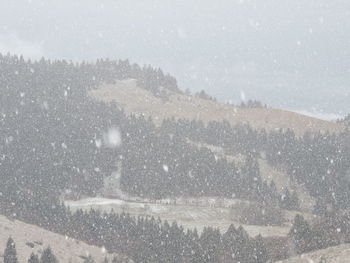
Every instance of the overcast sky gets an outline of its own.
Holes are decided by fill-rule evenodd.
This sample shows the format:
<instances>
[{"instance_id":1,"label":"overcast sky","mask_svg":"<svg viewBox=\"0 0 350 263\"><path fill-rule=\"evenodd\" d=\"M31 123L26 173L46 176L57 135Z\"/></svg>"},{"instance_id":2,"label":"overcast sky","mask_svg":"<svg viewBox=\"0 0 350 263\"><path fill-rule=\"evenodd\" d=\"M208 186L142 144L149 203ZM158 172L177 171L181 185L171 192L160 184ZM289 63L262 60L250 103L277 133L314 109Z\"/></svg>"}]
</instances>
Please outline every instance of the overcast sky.
<instances>
[{"instance_id":1,"label":"overcast sky","mask_svg":"<svg viewBox=\"0 0 350 263\"><path fill-rule=\"evenodd\" d=\"M193 90L204 89L222 101L231 100L238 103L243 92L247 98L259 99L273 106L303 110L323 110L328 113L347 113L350 103L348 93L350 89L350 0L198 0L65 0L1 0L0 19L0 52L23 54L27 57L36 58L43 56L50 58L62 58L72 60L91 60L102 57L129 59L140 64L150 64L176 76L182 89L189 88Z\"/></svg>"}]
</instances>

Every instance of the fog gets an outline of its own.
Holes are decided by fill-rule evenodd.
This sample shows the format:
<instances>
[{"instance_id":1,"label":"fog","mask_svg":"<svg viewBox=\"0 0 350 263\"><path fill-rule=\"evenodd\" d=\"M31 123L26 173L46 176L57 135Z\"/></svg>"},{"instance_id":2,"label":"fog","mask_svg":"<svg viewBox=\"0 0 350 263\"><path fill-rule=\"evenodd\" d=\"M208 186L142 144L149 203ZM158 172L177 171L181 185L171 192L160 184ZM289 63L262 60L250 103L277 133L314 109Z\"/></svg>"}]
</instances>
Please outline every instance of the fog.
<instances>
[{"instance_id":1,"label":"fog","mask_svg":"<svg viewBox=\"0 0 350 263\"><path fill-rule=\"evenodd\" d=\"M0 12L0 52L22 53L25 57L34 58L66 59L77 61L101 58L117 58L128 59L132 62L159 67L177 77L180 88L195 91L203 89L223 102L230 100L235 103L240 101L240 95L243 91L248 99L257 99L271 106L306 112L333 114L346 114L348 103L350 76L350 2L345 0L288 0L284 1L276 0L260 1L256 0L186 1L157 1L115 0L37 1L3 0Z\"/></svg>"},{"instance_id":2,"label":"fog","mask_svg":"<svg viewBox=\"0 0 350 263\"><path fill-rule=\"evenodd\" d=\"M1 263L29 262L34 263L83 262L88 263L154 263L158 262L233 263L303 262L334 263L348 262L350 247L350 124L349 97L350 71L350 4L347 0L222 0L218 1L130 0L1 0L0 16L0 226L2 233L0 237Z\"/></svg>"}]
</instances>

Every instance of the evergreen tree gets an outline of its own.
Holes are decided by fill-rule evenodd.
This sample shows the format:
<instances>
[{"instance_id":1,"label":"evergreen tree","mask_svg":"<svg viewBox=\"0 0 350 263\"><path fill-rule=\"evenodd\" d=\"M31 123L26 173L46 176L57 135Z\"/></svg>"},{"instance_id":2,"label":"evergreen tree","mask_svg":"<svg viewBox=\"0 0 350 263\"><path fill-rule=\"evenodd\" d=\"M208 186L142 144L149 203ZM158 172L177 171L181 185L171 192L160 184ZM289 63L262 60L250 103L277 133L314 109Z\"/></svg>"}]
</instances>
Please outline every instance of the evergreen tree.
<instances>
[{"instance_id":1,"label":"evergreen tree","mask_svg":"<svg viewBox=\"0 0 350 263\"><path fill-rule=\"evenodd\" d=\"M291 195L290 191L287 189L289 188L286 188L284 193L281 198L280 203L280 207L284 209L291 210L296 210L300 208L299 199L297 195L296 191L293 191Z\"/></svg>"},{"instance_id":2,"label":"evergreen tree","mask_svg":"<svg viewBox=\"0 0 350 263\"><path fill-rule=\"evenodd\" d=\"M259 234L255 239L255 250L254 248L256 262L259 263L263 263L267 262L268 258L267 251L264 241L261 235Z\"/></svg>"},{"instance_id":3,"label":"evergreen tree","mask_svg":"<svg viewBox=\"0 0 350 263\"><path fill-rule=\"evenodd\" d=\"M222 247L220 231L218 229L214 229L211 227L205 227L200 237L200 243L203 250L203 262L218 262L219 260L220 249L218 249Z\"/></svg>"},{"instance_id":4,"label":"evergreen tree","mask_svg":"<svg viewBox=\"0 0 350 263\"><path fill-rule=\"evenodd\" d=\"M241 226L239 226L237 230L236 239L237 242L236 247L235 256L234 258L239 262L247 262L249 257L250 252L248 248L249 248L250 239L248 234L245 229Z\"/></svg>"},{"instance_id":5,"label":"evergreen tree","mask_svg":"<svg viewBox=\"0 0 350 263\"><path fill-rule=\"evenodd\" d=\"M320 198L319 198L315 200L317 201L316 202L314 206L313 212L318 215L325 216L327 213L327 207L324 201Z\"/></svg>"},{"instance_id":6,"label":"evergreen tree","mask_svg":"<svg viewBox=\"0 0 350 263\"><path fill-rule=\"evenodd\" d=\"M50 248L52 247L47 247L43 252L43 253L40 260L41 263L58 263L58 261L54 254L53 253L52 249Z\"/></svg>"},{"instance_id":7,"label":"evergreen tree","mask_svg":"<svg viewBox=\"0 0 350 263\"><path fill-rule=\"evenodd\" d=\"M38 255L37 255L33 253L31 253L29 260L28 258L28 263L39 263L39 259Z\"/></svg>"},{"instance_id":8,"label":"evergreen tree","mask_svg":"<svg viewBox=\"0 0 350 263\"><path fill-rule=\"evenodd\" d=\"M289 209L290 201L291 198L290 193L288 188L285 188L284 193L281 197L280 203L280 207L284 209Z\"/></svg>"},{"instance_id":9,"label":"evergreen tree","mask_svg":"<svg viewBox=\"0 0 350 263\"><path fill-rule=\"evenodd\" d=\"M226 258L229 260L233 260L234 257L237 253L236 249L237 243L237 231L233 224L231 224L227 231L223 235L222 240L222 244L225 255L225 259Z\"/></svg>"},{"instance_id":10,"label":"evergreen tree","mask_svg":"<svg viewBox=\"0 0 350 263\"><path fill-rule=\"evenodd\" d=\"M291 209L296 210L300 208L300 205L299 198L296 191L293 191L291 198Z\"/></svg>"},{"instance_id":11,"label":"evergreen tree","mask_svg":"<svg viewBox=\"0 0 350 263\"><path fill-rule=\"evenodd\" d=\"M95 263L95 262L91 255L88 256L88 257L84 259L84 263Z\"/></svg>"},{"instance_id":12,"label":"evergreen tree","mask_svg":"<svg viewBox=\"0 0 350 263\"><path fill-rule=\"evenodd\" d=\"M4 253L4 263L18 263L16 248L14 241L11 237L9 237Z\"/></svg>"},{"instance_id":13,"label":"evergreen tree","mask_svg":"<svg viewBox=\"0 0 350 263\"><path fill-rule=\"evenodd\" d=\"M310 246L311 246L312 234L310 227L306 220L305 220L303 216L297 214L294 219L294 221L291 229L288 235L294 243L296 251L298 254L309 250Z\"/></svg>"}]
</instances>

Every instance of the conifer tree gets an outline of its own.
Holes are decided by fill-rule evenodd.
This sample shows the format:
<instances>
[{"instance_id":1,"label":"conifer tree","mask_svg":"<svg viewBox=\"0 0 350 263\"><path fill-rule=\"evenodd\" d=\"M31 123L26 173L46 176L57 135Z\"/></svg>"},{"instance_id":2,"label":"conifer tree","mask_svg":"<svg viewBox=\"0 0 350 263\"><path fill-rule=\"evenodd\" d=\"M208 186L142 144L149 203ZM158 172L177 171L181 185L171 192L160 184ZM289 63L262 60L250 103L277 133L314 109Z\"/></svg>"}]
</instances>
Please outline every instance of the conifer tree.
<instances>
[{"instance_id":1,"label":"conifer tree","mask_svg":"<svg viewBox=\"0 0 350 263\"><path fill-rule=\"evenodd\" d=\"M17 254L14 240L10 237L9 237L4 253L4 263L18 263Z\"/></svg>"},{"instance_id":2,"label":"conifer tree","mask_svg":"<svg viewBox=\"0 0 350 263\"><path fill-rule=\"evenodd\" d=\"M268 258L266 247L263 239L261 235L259 234L255 239L255 250L256 262L259 263L263 263L267 262Z\"/></svg>"},{"instance_id":3,"label":"conifer tree","mask_svg":"<svg viewBox=\"0 0 350 263\"><path fill-rule=\"evenodd\" d=\"M95 263L95 262L91 255L88 256L88 257L84 259L84 263Z\"/></svg>"},{"instance_id":4,"label":"conifer tree","mask_svg":"<svg viewBox=\"0 0 350 263\"><path fill-rule=\"evenodd\" d=\"M296 210L300 208L300 204L298 196L296 191L295 190L292 194L291 199L291 209L292 209Z\"/></svg>"},{"instance_id":5,"label":"conifer tree","mask_svg":"<svg viewBox=\"0 0 350 263\"><path fill-rule=\"evenodd\" d=\"M29 260L28 258L28 263L39 263L39 259L38 255L37 255L33 253L31 253Z\"/></svg>"},{"instance_id":6,"label":"conifer tree","mask_svg":"<svg viewBox=\"0 0 350 263\"><path fill-rule=\"evenodd\" d=\"M315 214L323 216L327 214L327 206L325 202L320 198L317 198L316 201L313 211Z\"/></svg>"},{"instance_id":7,"label":"conifer tree","mask_svg":"<svg viewBox=\"0 0 350 263\"><path fill-rule=\"evenodd\" d=\"M43 252L43 253L40 260L41 263L58 263L58 261L54 254L53 253L52 249L50 248L52 247L47 247Z\"/></svg>"},{"instance_id":8,"label":"conifer tree","mask_svg":"<svg viewBox=\"0 0 350 263\"><path fill-rule=\"evenodd\" d=\"M292 240L295 246L296 251L298 254L304 252L308 250L311 244L312 236L311 230L309 225L302 215L297 214L294 219L294 221L291 229L288 235Z\"/></svg>"}]
</instances>

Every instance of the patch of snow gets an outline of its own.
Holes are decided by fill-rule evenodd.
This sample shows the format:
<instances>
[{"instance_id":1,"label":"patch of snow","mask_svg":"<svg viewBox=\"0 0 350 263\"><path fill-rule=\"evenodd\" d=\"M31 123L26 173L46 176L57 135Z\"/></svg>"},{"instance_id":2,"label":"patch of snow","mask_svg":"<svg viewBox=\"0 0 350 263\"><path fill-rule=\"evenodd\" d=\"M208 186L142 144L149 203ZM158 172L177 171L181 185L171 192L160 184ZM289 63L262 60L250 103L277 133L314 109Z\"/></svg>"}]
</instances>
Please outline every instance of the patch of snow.
<instances>
[{"instance_id":1,"label":"patch of snow","mask_svg":"<svg viewBox=\"0 0 350 263\"><path fill-rule=\"evenodd\" d=\"M121 146L122 141L120 132L118 128L116 127L110 127L107 132L103 134L104 144L109 148L115 148Z\"/></svg>"}]
</instances>

